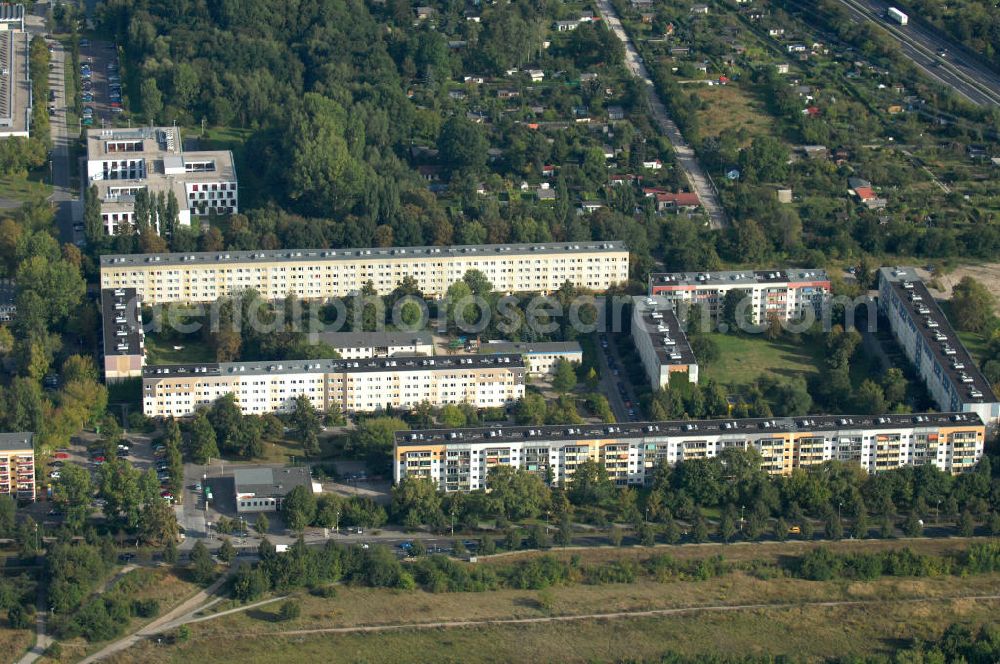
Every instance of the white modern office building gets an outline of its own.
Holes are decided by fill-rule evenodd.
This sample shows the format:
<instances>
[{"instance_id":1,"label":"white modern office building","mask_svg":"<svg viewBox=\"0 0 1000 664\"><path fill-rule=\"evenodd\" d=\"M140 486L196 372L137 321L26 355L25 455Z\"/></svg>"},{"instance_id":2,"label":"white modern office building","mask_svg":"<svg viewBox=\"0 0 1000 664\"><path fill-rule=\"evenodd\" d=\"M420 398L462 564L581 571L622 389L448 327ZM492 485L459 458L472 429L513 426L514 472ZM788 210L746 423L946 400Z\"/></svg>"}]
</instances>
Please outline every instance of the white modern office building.
<instances>
[{"instance_id":1,"label":"white modern office building","mask_svg":"<svg viewBox=\"0 0 1000 664\"><path fill-rule=\"evenodd\" d=\"M172 196L177 202L177 224L189 227L193 221L210 214L234 214L239 210L237 177L232 153L228 151L184 151L180 130L176 127L140 127L124 129L91 129L86 132L87 184L96 187L101 209L101 216L107 234L115 234L124 224L127 228L135 223L135 196L142 189L151 197ZM155 215L152 221L159 233L163 224Z\"/></svg>"}]
</instances>

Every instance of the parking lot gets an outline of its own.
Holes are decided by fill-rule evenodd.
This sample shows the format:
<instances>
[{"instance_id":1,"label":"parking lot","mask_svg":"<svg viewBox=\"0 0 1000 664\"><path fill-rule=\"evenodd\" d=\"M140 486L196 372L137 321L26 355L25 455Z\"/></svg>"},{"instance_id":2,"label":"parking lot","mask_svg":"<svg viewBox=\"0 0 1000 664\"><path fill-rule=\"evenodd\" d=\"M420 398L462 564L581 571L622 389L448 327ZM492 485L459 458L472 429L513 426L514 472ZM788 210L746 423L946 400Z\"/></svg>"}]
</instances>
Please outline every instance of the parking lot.
<instances>
[{"instance_id":1,"label":"parking lot","mask_svg":"<svg viewBox=\"0 0 1000 664\"><path fill-rule=\"evenodd\" d=\"M60 477L63 468L71 464L78 465L89 470L95 488L99 482L99 469L107 460L104 453L97 447L89 447L82 439L75 439L69 447L56 450L42 471L45 483L49 484ZM162 458L157 456L150 441L145 436L130 436L125 437L119 447L117 453L118 457L127 461L138 470L145 471L151 467L156 468L161 483L166 480ZM43 523L48 526L57 526L61 520L61 513L50 503L43 503ZM100 500L95 499L91 505L95 513L100 513L103 506Z\"/></svg>"},{"instance_id":2,"label":"parking lot","mask_svg":"<svg viewBox=\"0 0 1000 664\"><path fill-rule=\"evenodd\" d=\"M112 42L80 40L80 53L82 88L83 114L81 121L83 126L111 126L122 112L122 90L117 50Z\"/></svg>"}]
</instances>

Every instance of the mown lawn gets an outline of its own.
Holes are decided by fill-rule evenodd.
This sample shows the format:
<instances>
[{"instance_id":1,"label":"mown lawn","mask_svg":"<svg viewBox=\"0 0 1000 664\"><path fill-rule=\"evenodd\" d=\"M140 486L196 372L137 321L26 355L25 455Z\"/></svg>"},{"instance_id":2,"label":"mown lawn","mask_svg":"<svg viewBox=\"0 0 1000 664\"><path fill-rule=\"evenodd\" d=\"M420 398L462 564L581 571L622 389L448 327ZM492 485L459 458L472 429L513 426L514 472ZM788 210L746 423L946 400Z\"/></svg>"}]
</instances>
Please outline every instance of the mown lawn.
<instances>
[{"instance_id":1,"label":"mown lawn","mask_svg":"<svg viewBox=\"0 0 1000 664\"><path fill-rule=\"evenodd\" d=\"M193 363L202 362L215 362L215 354L208 345L197 339L187 338L178 343L158 338L154 335L146 335L145 344L148 365Z\"/></svg>"},{"instance_id":2,"label":"mown lawn","mask_svg":"<svg viewBox=\"0 0 1000 664\"><path fill-rule=\"evenodd\" d=\"M48 176L48 168L47 163L44 169L36 173L32 173L27 176L19 175L12 175L0 177L0 209L7 208L17 208L24 203L46 198L52 194L51 186L46 183Z\"/></svg>"},{"instance_id":3,"label":"mown lawn","mask_svg":"<svg viewBox=\"0 0 1000 664\"><path fill-rule=\"evenodd\" d=\"M734 335L711 333L710 337L718 344L720 355L719 360L700 368L700 381L710 379L732 388L742 387L752 383L766 373L786 378L797 375L818 373L825 352L821 346L814 346L804 342L799 344L784 340L769 341L762 335Z\"/></svg>"}]
</instances>

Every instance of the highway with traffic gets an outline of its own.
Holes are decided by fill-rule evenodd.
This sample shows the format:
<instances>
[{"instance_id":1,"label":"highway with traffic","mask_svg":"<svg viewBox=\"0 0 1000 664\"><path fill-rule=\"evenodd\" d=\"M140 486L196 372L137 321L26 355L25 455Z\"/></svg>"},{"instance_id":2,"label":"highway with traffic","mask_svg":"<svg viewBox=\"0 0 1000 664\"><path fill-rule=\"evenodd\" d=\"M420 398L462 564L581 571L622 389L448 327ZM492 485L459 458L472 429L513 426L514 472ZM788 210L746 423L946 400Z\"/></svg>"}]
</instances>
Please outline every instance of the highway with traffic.
<instances>
[{"instance_id":1,"label":"highway with traffic","mask_svg":"<svg viewBox=\"0 0 1000 664\"><path fill-rule=\"evenodd\" d=\"M903 54L931 79L953 90L968 101L981 106L1000 106L1000 74L989 68L978 56L922 21L919 16L909 12L907 25L900 25L886 15L891 4L878 0L838 0L852 16L860 21L870 21L879 25L897 42Z\"/></svg>"}]
</instances>

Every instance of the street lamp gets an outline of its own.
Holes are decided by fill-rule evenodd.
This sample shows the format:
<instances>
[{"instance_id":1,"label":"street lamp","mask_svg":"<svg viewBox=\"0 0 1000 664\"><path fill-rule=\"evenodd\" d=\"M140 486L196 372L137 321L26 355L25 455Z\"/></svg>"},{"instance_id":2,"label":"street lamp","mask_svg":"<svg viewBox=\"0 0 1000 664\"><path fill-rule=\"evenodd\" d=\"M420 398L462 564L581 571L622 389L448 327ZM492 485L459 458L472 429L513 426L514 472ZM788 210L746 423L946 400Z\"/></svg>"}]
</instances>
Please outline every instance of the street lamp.
<instances>
[{"instance_id":1,"label":"street lamp","mask_svg":"<svg viewBox=\"0 0 1000 664\"><path fill-rule=\"evenodd\" d=\"M936 502L936 506L935 523L938 524L939 522L939 510L941 499L939 498Z\"/></svg>"},{"instance_id":2,"label":"street lamp","mask_svg":"<svg viewBox=\"0 0 1000 664\"><path fill-rule=\"evenodd\" d=\"M745 505L741 505L740 527L740 531L742 534L743 529L744 519L744 515Z\"/></svg>"}]
</instances>

